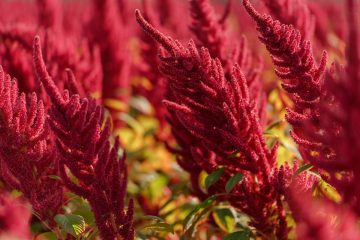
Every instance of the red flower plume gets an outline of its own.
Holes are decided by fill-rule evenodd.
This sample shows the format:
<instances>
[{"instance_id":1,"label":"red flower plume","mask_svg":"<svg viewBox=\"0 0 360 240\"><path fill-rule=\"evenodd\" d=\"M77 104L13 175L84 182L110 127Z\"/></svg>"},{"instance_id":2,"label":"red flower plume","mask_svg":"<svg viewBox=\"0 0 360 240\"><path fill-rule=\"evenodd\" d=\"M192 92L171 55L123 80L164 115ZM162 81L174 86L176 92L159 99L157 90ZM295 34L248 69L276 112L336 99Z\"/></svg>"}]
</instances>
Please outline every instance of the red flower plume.
<instances>
[{"instance_id":1,"label":"red flower plume","mask_svg":"<svg viewBox=\"0 0 360 240\"><path fill-rule=\"evenodd\" d=\"M249 13L256 22L258 31L262 35L258 38L266 45L276 67L276 74L285 82L281 85L285 91L287 91L293 101L294 105L293 109L288 108L286 118L290 124L292 124L294 128L291 134L300 147L305 160L312 150L318 151L325 155L329 151L326 145L318 141L308 133L305 129L311 126L313 131L321 135L321 130L318 125L319 119L319 105L320 99L324 93L322 89L322 78L326 66L327 58L326 52L324 52L319 66L316 65L312 52L310 41L304 40L301 36L300 32L290 25L281 24L279 21L274 21L269 15L261 15L253 8L248 0L244 0L244 5Z\"/></svg>"},{"instance_id":2,"label":"red flower plume","mask_svg":"<svg viewBox=\"0 0 360 240\"><path fill-rule=\"evenodd\" d=\"M249 215L252 219L252 225L264 233L270 235L275 234L286 240L287 231L286 223L284 219L281 200L279 200L278 207L279 212L273 210L273 206L277 201L277 189L272 186L273 176L275 172L276 146L271 150L266 146L256 109L256 104L250 98L247 82L239 67L235 65L229 78L225 74L219 59L213 59L206 48L197 49L193 41L191 40L186 48L177 41L165 36L150 25L145 20L137 9L136 14L138 22L144 30L166 50L160 56L160 70L168 79L168 87L164 103L170 112L169 121L172 126L173 134L181 147L179 163L195 177L201 169L211 172L224 165L224 175L217 185L209 189L212 194L222 192L227 179L232 175L242 171L246 177L242 184L235 188L229 198L230 203ZM227 157L237 149L241 156L233 158ZM275 222L281 219L281 225Z\"/></svg>"},{"instance_id":3,"label":"red flower plume","mask_svg":"<svg viewBox=\"0 0 360 240\"><path fill-rule=\"evenodd\" d=\"M310 159L313 164L327 173L328 181L337 189L341 196L343 202L350 206L356 215L360 217L360 188L358 182L360 178L358 155L360 148L360 142L358 137L360 132L357 126L360 120L360 70L360 47L359 22L358 13L360 9L358 1L351 0L347 0L348 23L349 31L347 46L346 65L343 67L334 64L331 70L326 74L324 89L327 93L328 97L323 100L320 107L321 115L319 124L323 130L320 136L314 134L319 140L329 146L330 152L326 155L313 156Z\"/></svg>"},{"instance_id":4,"label":"red flower plume","mask_svg":"<svg viewBox=\"0 0 360 240\"><path fill-rule=\"evenodd\" d=\"M284 24L293 25L295 29L299 30L301 34L304 39L311 39L314 32L315 24L315 16L311 12L305 0L262 0L273 16L275 18Z\"/></svg>"},{"instance_id":5,"label":"red flower plume","mask_svg":"<svg viewBox=\"0 0 360 240\"><path fill-rule=\"evenodd\" d=\"M95 100L86 98L82 98L77 94L73 94L69 96L69 92L65 91L61 94L46 70L42 55L39 36L34 39L34 64L37 75L39 79L43 84L53 104L50 113L50 120L52 129L57 138L56 143L60 159L60 168L61 176L66 186L72 191L88 200L94 213L97 225L103 239L110 239L119 238L127 240L133 239L134 235L134 231L132 223L133 209L133 204L132 199L129 203L128 210L124 209L127 182L127 170L125 162L125 154L120 160L118 156L120 144L117 138L114 144L111 148L110 139L109 122L103 123L102 107L96 104ZM69 174L71 174L78 179L78 184L73 183ZM69 169L68 174L65 167Z\"/></svg>"},{"instance_id":6,"label":"red flower plume","mask_svg":"<svg viewBox=\"0 0 360 240\"><path fill-rule=\"evenodd\" d=\"M51 175L58 175L58 163L54 154L48 127L44 106L41 100L38 100L37 95L34 93L27 97L24 93L19 94L16 80L12 80L10 76L5 74L0 66L0 111L1 115L0 120L0 149L1 177L7 185L22 192L32 205L35 213L43 221L49 220L50 225L54 224L53 218L60 210L63 199L63 192L61 183L57 180L51 179Z\"/></svg>"}]
</instances>

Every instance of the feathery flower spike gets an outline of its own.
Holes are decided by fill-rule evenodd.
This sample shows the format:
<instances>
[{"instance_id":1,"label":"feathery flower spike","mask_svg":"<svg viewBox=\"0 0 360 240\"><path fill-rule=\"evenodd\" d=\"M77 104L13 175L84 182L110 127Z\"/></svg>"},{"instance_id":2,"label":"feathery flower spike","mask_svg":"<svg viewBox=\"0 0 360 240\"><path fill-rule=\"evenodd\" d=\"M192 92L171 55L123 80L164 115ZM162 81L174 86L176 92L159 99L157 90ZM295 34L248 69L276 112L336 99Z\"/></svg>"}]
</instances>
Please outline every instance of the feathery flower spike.
<instances>
[{"instance_id":1,"label":"feathery flower spike","mask_svg":"<svg viewBox=\"0 0 360 240\"><path fill-rule=\"evenodd\" d=\"M316 21L315 16L311 12L305 0L262 0L273 16L282 23L290 25L290 24L294 26L294 28L298 29L304 39L311 39L315 29L315 25Z\"/></svg>"},{"instance_id":2,"label":"feathery flower spike","mask_svg":"<svg viewBox=\"0 0 360 240\"><path fill-rule=\"evenodd\" d=\"M170 113L169 118L173 133L181 147L186 146L180 153L187 153L189 148L186 144L191 144L190 151L191 155L182 155L179 164L189 169L190 163L184 163L192 161L196 163L194 170L190 170L191 176L196 176L199 168L209 172L216 170L219 166L224 166L224 175L217 185L209 189L211 194L222 192L227 179L232 175L242 171L246 177L242 184L235 189L229 198L230 203L249 215L252 219L252 225L267 235L277 234L282 239L286 239L287 232L281 229L287 229L285 220L279 226L274 219L283 219L283 215L271 209L276 202L276 189L271 186L273 172L275 168L276 148L269 150L262 135L262 129L259 122L255 105L250 98L246 79L237 65L233 67L230 79L226 79L225 74L219 59L213 59L206 48L197 49L193 41L189 41L188 47L185 47L177 41L165 36L146 22L137 9L135 13L139 23L147 34L160 43L167 51L160 56L160 70L169 80L164 102ZM240 150L240 156L229 160L228 156L236 150Z\"/></svg>"},{"instance_id":3,"label":"feathery flower spike","mask_svg":"<svg viewBox=\"0 0 360 240\"><path fill-rule=\"evenodd\" d=\"M43 103L34 93L27 97L23 92L19 94L16 80L5 74L1 66L0 69L0 132L0 174L5 183L11 188L17 189L23 193L25 198L32 204L34 211L42 222L48 221L51 228L54 223L53 218L60 210L63 199L63 195L62 184L58 180L49 178L52 175L58 175L58 163L54 154L53 147L49 133L48 124Z\"/></svg>"},{"instance_id":4,"label":"feathery flower spike","mask_svg":"<svg viewBox=\"0 0 360 240\"><path fill-rule=\"evenodd\" d=\"M337 189L341 196L341 202L351 207L356 216L360 216L360 188L358 182L360 178L358 155L360 148L360 142L358 137L360 132L357 126L360 120L360 94L360 70L360 51L359 20L358 13L360 9L358 1L352 0L347 0L348 24L349 30L347 44L346 65L342 67L335 63L327 73L325 80L324 88L328 96L320 105L321 116L319 124L323 130L322 136L314 136L328 145L330 150L326 156L321 155L311 158L311 162L317 167L325 171L327 175L329 183Z\"/></svg>"},{"instance_id":5,"label":"feathery flower spike","mask_svg":"<svg viewBox=\"0 0 360 240\"><path fill-rule=\"evenodd\" d=\"M327 54L324 52L319 66L316 65L312 52L310 41L304 40L301 36L300 32L290 25L286 25L274 20L268 15L261 15L254 9L249 0L242 1L247 11L257 24L257 29L260 34L259 39L266 45L267 49L270 53L276 68L275 72L283 81L282 87L290 96L294 104L292 109L288 108L286 118L289 123L293 125L292 138L299 144L300 150L306 160L313 150L325 155L328 151L328 147L318 141L304 130L307 127L312 126L314 132L321 134L321 130L318 125L319 119L319 102L323 94L322 87L322 81L327 61Z\"/></svg>"},{"instance_id":6,"label":"feathery flower spike","mask_svg":"<svg viewBox=\"0 0 360 240\"><path fill-rule=\"evenodd\" d=\"M67 187L72 191L88 200L93 211L100 234L103 239L114 239L129 240L134 238L134 232L132 219L133 215L133 200L129 201L128 210L124 208L127 183L127 170L125 162L125 154L119 159L118 153L120 146L119 139L116 139L113 146L110 145L110 131L109 122L103 122L103 110L101 106L96 104L94 99L82 98L77 94L69 95L68 90L61 94L46 70L42 55L40 41L38 35L34 41L34 65L39 80L43 83L46 90L52 101L53 105L50 111L50 121L52 129L57 138L56 139L57 150L60 158L60 170L62 179ZM69 175L70 173L78 179L78 184L74 183Z\"/></svg>"}]
</instances>

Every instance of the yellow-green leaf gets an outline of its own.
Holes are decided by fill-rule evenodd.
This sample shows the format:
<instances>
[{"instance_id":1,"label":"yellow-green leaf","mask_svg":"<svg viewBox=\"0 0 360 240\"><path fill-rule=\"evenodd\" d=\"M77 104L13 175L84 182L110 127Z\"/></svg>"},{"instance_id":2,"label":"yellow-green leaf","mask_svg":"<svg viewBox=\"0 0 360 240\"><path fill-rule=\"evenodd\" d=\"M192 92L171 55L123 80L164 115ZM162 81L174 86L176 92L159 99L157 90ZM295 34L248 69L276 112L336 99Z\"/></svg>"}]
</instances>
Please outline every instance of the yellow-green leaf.
<instances>
[{"instance_id":1,"label":"yellow-green leaf","mask_svg":"<svg viewBox=\"0 0 360 240\"><path fill-rule=\"evenodd\" d=\"M156 223L149 225L145 226L143 229L145 230L149 230L157 232L174 233L174 230L172 225L162 222L158 222L160 223Z\"/></svg>"},{"instance_id":2,"label":"yellow-green leaf","mask_svg":"<svg viewBox=\"0 0 360 240\"><path fill-rule=\"evenodd\" d=\"M296 176L302 173L303 172L308 170L312 168L314 166L311 164L308 164L301 166L299 169L298 168L294 174L294 176Z\"/></svg>"},{"instance_id":3,"label":"yellow-green leaf","mask_svg":"<svg viewBox=\"0 0 360 240\"><path fill-rule=\"evenodd\" d=\"M234 230L236 222L235 219L234 212L232 209L228 208L218 208L213 211L213 216L216 223L222 230L228 233L232 232Z\"/></svg>"},{"instance_id":4,"label":"yellow-green leaf","mask_svg":"<svg viewBox=\"0 0 360 240\"><path fill-rule=\"evenodd\" d=\"M79 215L71 214L59 214L54 217L55 222L66 232L76 237L77 237L84 233L85 229L85 221L83 217Z\"/></svg>"}]
</instances>

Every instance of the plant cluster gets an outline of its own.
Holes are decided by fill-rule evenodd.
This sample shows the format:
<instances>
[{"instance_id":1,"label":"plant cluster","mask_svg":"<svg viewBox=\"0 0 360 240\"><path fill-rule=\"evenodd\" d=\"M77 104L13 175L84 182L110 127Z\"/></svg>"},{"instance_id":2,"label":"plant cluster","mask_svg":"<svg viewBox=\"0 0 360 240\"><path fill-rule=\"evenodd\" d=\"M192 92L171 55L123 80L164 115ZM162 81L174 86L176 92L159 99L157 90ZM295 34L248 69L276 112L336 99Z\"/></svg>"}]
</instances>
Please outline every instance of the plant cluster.
<instances>
[{"instance_id":1,"label":"plant cluster","mask_svg":"<svg viewBox=\"0 0 360 240\"><path fill-rule=\"evenodd\" d=\"M288 0L232 0L222 1L200 0L83 0L40 0L22 1L0 1L0 123L0 239L69 240L126 240L141 239L188 240L192 239L231 240L269 239L329 240L334 239L351 240L360 239L359 219L360 215L360 166L357 155L360 151L360 134L357 125L360 121L360 59L359 0L326 1Z\"/></svg>"}]
</instances>

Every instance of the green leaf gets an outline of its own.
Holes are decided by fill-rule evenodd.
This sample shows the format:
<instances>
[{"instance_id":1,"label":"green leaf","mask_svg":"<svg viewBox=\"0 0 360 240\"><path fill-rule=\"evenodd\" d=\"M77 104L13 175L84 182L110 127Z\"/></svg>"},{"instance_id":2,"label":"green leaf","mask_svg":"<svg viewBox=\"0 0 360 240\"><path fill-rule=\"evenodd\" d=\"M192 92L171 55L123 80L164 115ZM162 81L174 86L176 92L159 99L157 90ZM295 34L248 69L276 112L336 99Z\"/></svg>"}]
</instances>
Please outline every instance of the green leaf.
<instances>
[{"instance_id":1,"label":"green leaf","mask_svg":"<svg viewBox=\"0 0 360 240\"><path fill-rule=\"evenodd\" d=\"M79 215L69 214L59 214L54 217L55 222L65 231L70 234L76 237L81 235L85 230L85 221L83 217Z\"/></svg>"},{"instance_id":2,"label":"green leaf","mask_svg":"<svg viewBox=\"0 0 360 240\"><path fill-rule=\"evenodd\" d=\"M60 177L56 175L48 175L49 178L55 180L61 180L61 177Z\"/></svg>"},{"instance_id":3,"label":"green leaf","mask_svg":"<svg viewBox=\"0 0 360 240\"><path fill-rule=\"evenodd\" d=\"M224 172L224 168L221 168L213 172L209 175L206 177L205 182L205 188L207 189L212 185L218 181L223 174Z\"/></svg>"},{"instance_id":4,"label":"green leaf","mask_svg":"<svg viewBox=\"0 0 360 240\"><path fill-rule=\"evenodd\" d=\"M143 230L149 230L158 232L173 233L174 233L174 230L172 225L162 222L158 223L156 223L149 225L148 225L143 228Z\"/></svg>"},{"instance_id":5,"label":"green leaf","mask_svg":"<svg viewBox=\"0 0 360 240\"><path fill-rule=\"evenodd\" d=\"M311 164L308 164L301 166L299 169L298 168L294 174L294 176L296 176L302 173L303 172L308 170L312 168L314 166Z\"/></svg>"},{"instance_id":6,"label":"green leaf","mask_svg":"<svg viewBox=\"0 0 360 240\"><path fill-rule=\"evenodd\" d=\"M141 217L144 219L149 220L153 220L163 222L165 222L164 219L161 218L161 217L150 215L146 215Z\"/></svg>"},{"instance_id":7,"label":"green leaf","mask_svg":"<svg viewBox=\"0 0 360 240\"><path fill-rule=\"evenodd\" d=\"M250 237L251 235L249 231L239 231L237 232L236 232L229 234L222 239L223 240L250 240Z\"/></svg>"},{"instance_id":8,"label":"green leaf","mask_svg":"<svg viewBox=\"0 0 360 240\"><path fill-rule=\"evenodd\" d=\"M227 157L228 159L235 158L240 152L240 150L237 150L232 153Z\"/></svg>"},{"instance_id":9,"label":"green leaf","mask_svg":"<svg viewBox=\"0 0 360 240\"><path fill-rule=\"evenodd\" d=\"M229 208L218 208L213 211L213 216L216 223L223 231L228 232L228 233L233 231L235 227L236 222L235 219L235 215L233 210Z\"/></svg>"},{"instance_id":10,"label":"green leaf","mask_svg":"<svg viewBox=\"0 0 360 240\"><path fill-rule=\"evenodd\" d=\"M269 125L266 129L266 131L268 131L280 125L285 121L283 120L278 120L280 121L276 121Z\"/></svg>"},{"instance_id":11,"label":"green leaf","mask_svg":"<svg viewBox=\"0 0 360 240\"><path fill-rule=\"evenodd\" d=\"M227 181L225 188L226 192L226 193L230 193L235 186L240 182L243 180L244 175L242 173L238 173L234 175Z\"/></svg>"},{"instance_id":12,"label":"green leaf","mask_svg":"<svg viewBox=\"0 0 360 240\"><path fill-rule=\"evenodd\" d=\"M41 235L37 235L36 239L51 240L57 240L57 237L55 233L51 232L47 232L43 233L39 234Z\"/></svg>"},{"instance_id":13,"label":"green leaf","mask_svg":"<svg viewBox=\"0 0 360 240\"><path fill-rule=\"evenodd\" d=\"M190 237L185 239L191 239L194 232L195 228L197 224L212 208L215 204L216 202L217 196L211 196L203 202L199 204L195 207L193 211L190 212L184 220L183 222L184 230L184 235Z\"/></svg>"},{"instance_id":14,"label":"green leaf","mask_svg":"<svg viewBox=\"0 0 360 240\"><path fill-rule=\"evenodd\" d=\"M148 182L144 192L148 198L152 201L156 201L160 198L162 197L163 192L162 190L168 185L169 179L165 174L154 174L152 179Z\"/></svg>"},{"instance_id":15,"label":"green leaf","mask_svg":"<svg viewBox=\"0 0 360 240\"><path fill-rule=\"evenodd\" d=\"M323 180L320 180L318 184L318 188L325 197L337 203L339 203L341 200L341 196L334 187L330 185L330 184Z\"/></svg>"},{"instance_id":16,"label":"green leaf","mask_svg":"<svg viewBox=\"0 0 360 240\"><path fill-rule=\"evenodd\" d=\"M87 224L91 224L95 222L95 218L93 213L88 203L88 202L85 201L81 203L74 203L74 205L75 209L73 209L72 214L74 214L82 216Z\"/></svg>"}]
</instances>

